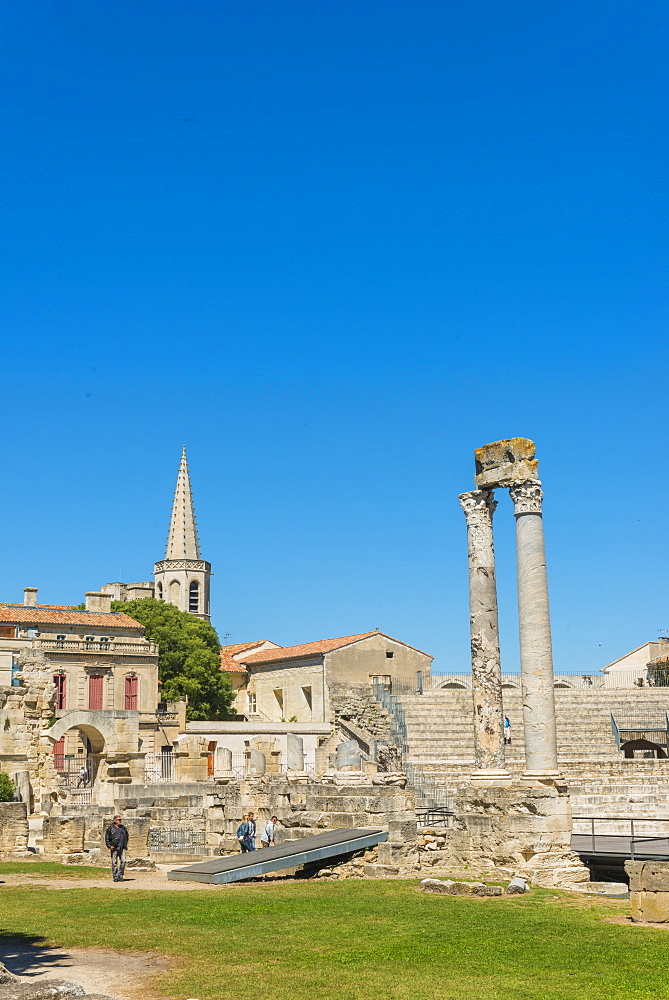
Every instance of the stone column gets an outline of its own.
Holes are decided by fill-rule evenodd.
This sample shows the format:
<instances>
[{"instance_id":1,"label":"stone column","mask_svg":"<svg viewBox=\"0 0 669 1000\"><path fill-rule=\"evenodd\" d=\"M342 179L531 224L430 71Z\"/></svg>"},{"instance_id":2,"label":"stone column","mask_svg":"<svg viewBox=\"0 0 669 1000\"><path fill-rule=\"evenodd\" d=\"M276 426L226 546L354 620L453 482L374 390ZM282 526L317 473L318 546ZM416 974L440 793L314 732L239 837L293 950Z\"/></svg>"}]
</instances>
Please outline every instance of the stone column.
<instances>
[{"instance_id":1,"label":"stone column","mask_svg":"<svg viewBox=\"0 0 669 1000\"><path fill-rule=\"evenodd\" d=\"M542 492L540 480L527 480L510 485L516 522L517 566L521 677L527 778L558 776L557 746L551 637L542 514Z\"/></svg>"},{"instance_id":2,"label":"stone column","mask_svg":"<svg viewBox=\"0 0 669 1000\"><path fill-rule=\"evenodd\" d=\"M286 743L287 747L286 758L287 771L303 772L304 768L304 758L303 739L296 734L288 733L286 736Z\"/></svg>"},{"instance_id":3,"label":"stone column","mask_svg":"<svg viewBox=\"0 0 669 1000\"><path fill-rule=\"evenodd\" d=\"M247 757L247 776L260 776L266 773L266 757L264 753L255 749L249 749Z\"/></svg>"},{"instance_id":4,"label":"stone column","mask_svg":"<svg viewBox=\"0 0 669 1000\"><path fill-rule=\"evenodd\" d=\"M217 746L215 753L215 776L228 776L232 774L232 753L228 748Z\"/></svg>"},{"instance_id":5,"label":"stone column","mask_svg":"<svg viewBox=\"0 0 669 1000\"><path fill-rule=\"evenodd\" d=\"M492 518L496 504L489 490L476 490L462 495L458 498L466 516L468 539L471 648L475 746L476 778L506 777L503 724L504 720L502 700L501 674Z\"/></svg>"}]
</instances>

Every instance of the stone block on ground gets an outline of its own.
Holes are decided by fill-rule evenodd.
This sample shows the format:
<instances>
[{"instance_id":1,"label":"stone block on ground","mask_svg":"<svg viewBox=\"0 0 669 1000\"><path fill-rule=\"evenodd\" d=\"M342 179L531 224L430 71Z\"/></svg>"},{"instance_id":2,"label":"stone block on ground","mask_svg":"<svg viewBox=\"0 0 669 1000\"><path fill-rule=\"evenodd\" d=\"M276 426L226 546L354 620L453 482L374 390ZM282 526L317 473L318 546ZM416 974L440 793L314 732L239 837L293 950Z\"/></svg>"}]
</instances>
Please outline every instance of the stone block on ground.
<instances>
[{"instance_id":1,"label":"stone block on ground","mask_svg":"<svg viewBox=\"0 0 669 1000\"><path fill-rule=\"evenodd\" d=\"M506 890L507 894L521 894L528 891L529 887L526 881L516 875L509 883Z\"/></svg>"},{"instance_id":2,"label":"stone block on ground","mask_svg":"<svg viewBox=\"0 0 669 1000\"><path fill-rule=\"evenodd\" d=\"M147 857L137 857L128 859L126 863L126 870L143 871L155 871L157 867L154 861Z\"/></svg>"},{"instance_id":3,"label":"stone block on ground","mask_svg":"<svg viewBox=\"0 0 669 1000\"><path fill-rule=\"evenodd\" d=\"M460 896L472 896L483 897L502 896L504 892L501 886L488 886L481 882L461 882L449 880L425 879L420 882L421 890L427 892Z\"/></svg>"}]
</instances>

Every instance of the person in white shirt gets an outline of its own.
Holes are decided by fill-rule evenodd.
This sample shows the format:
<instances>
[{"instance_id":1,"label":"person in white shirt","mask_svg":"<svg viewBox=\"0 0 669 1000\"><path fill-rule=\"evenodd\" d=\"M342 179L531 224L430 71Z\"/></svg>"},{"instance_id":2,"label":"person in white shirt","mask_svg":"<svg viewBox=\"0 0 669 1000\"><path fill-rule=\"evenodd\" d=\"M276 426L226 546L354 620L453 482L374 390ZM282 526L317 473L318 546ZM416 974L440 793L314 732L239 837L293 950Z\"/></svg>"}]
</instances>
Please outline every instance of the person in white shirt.
<instances>
[{"instance_id":1,"label":"person in white shirt","mask_svg":"<svg viewBox=\"0 0 669 1000\"><path fill-rule=\"evenodd\" d=\"M278 820L278 816L272 816L266 825L261 839L261 843L264 848L275 844L275 827Z\"/></svg>"}]
</instances>

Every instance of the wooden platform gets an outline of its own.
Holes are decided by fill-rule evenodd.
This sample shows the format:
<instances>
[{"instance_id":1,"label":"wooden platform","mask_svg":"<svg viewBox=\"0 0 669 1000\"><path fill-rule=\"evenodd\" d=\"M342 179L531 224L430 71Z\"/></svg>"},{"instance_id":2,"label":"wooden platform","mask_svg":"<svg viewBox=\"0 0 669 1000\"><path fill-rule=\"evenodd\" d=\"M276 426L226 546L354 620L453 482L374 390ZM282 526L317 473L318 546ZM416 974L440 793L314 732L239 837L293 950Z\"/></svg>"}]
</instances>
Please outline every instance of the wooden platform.
<instances>
[{"instance_id":1,"label":"wooden platform","mask_svg":"<svg viewBox=\"0 0 669 1000\"><path fill-rule=\"evenodd\" d=\"M386 842L387 832L380 829L357 828L332 830L314 836L287 841L278 845L246 853L212 859L185 867L176 868L167 874L168 879L220 884L229 883L288 868L298 867L309 863L338 857Z\"/></svg>"}]
</instances>

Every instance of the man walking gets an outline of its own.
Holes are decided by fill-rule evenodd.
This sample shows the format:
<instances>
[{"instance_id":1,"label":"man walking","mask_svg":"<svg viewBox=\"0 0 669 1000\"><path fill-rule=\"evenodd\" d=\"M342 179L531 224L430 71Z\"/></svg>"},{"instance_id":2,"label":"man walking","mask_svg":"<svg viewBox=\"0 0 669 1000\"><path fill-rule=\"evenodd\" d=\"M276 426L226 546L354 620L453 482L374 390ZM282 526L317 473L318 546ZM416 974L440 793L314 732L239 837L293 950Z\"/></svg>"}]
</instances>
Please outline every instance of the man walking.
<instances>
[{"instance_id":1,"label":"man walking","mask_svg":"<svg viewBox=\"0 0 669 1000\"><path fill-rule=\"evenodd\" d=\"M256 826L253 813L249 812L244 822L237 828L237 837L240 843L242 853L255 851L255 844Z\"/></svg>"},{"instance_id":2,"label":"man walking","mask_svg":"<svg viewBox=\"0 0 669 1000\"><path fill-rule=\"evenodd\" d=\"M273 816L268 821L265 827L261 840L262 845L264 848L275 845L275 829L278 818L277 816Z\"/></svg>"},{"instance_id":3,"label":"man walking","mask_svg":"<svg viewBox=\"0 0 669 1000\"><path fill-rule=\"evenodd\" d=\"M129 838L128 830L122 823L122 818L119 814L113 817L112 823L107 829L105 833L105 844L111 853L111 862L113 881L122 883L126 861L126 850L128 846Z\"/></svg>"}]
</instances>

